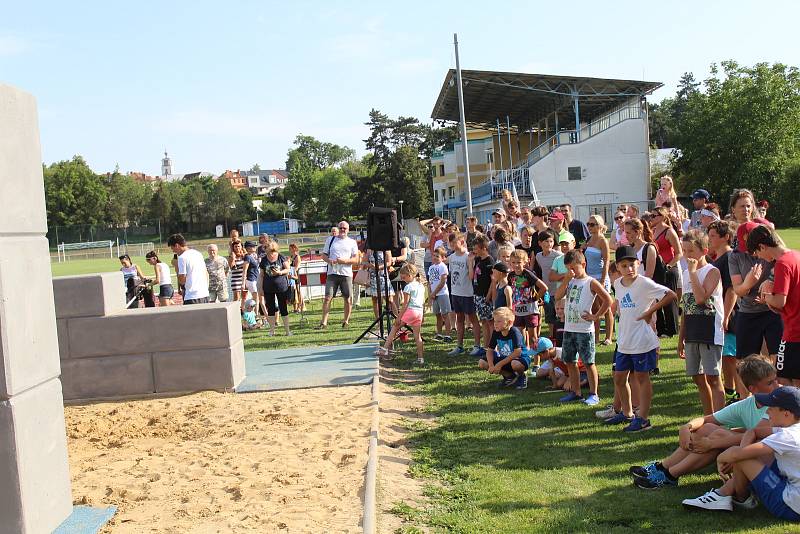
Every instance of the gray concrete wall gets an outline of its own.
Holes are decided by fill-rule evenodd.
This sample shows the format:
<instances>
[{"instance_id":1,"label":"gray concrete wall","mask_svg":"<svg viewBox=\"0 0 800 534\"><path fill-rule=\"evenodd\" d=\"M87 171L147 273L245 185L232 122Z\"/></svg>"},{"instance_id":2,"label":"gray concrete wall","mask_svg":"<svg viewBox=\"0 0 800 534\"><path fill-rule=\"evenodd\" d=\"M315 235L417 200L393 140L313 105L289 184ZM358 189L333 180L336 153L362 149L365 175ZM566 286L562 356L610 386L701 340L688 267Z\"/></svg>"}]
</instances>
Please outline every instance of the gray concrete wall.
<instances>
[{"instance_id":1,"label":"gray concrete wall","mask_svg":"<svg viewBox=\"0 0 800 534\"><path fill-rule=\"evenodd\" d=\"M235 302L125 310L125 294L121 272L53 278L57 320L57 329L65 400L74 400L118 398L166 393L181 393L208 389L221 390L234 389L244 378L244 355L239 307Z\"/></svg>"},{"instance_id":2,"label":"gray concrete wall","mask_svg":"<svg viewBox=\"0 0 800 534\"><path fill-rule=\"evenodd\" d=\"M0 84L0 534L27 534L50 533L68 517L73 507L68 467L56 324L46 233L46 216L36 104L33 97L15 88Z\"/></svg>"}]
</instances>

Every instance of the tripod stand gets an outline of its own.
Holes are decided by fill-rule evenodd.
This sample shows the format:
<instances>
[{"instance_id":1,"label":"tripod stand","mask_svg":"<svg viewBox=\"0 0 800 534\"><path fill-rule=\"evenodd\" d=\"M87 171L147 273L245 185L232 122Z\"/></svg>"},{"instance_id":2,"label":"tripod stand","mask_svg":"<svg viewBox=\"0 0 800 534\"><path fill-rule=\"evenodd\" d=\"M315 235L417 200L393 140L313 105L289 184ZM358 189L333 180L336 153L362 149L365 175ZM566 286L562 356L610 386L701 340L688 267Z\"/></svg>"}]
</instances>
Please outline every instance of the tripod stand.
<instances>
[{"instance_id":1,"label":"tripod stand","mask_svg":"<svg viewBox=\"0 0 800 534\"><path fill-rule=\"evenodd\" d=\"M389 298L388 264L385 252L383 253L383 271L382 275L377 272L379 263L378 258L378 251L373 251L373 257L376 267L376 284L379 314L377 318L366 328L354 342L354 344L362 340L367 334L371 334L385 341L388 334L391 330L392 322L395 318L395 316L391 309ZM375 326L379 326L379 332L374 332ZM386 321L385 330L384 329L384 317Z\"/></svg>"}]
</instances>

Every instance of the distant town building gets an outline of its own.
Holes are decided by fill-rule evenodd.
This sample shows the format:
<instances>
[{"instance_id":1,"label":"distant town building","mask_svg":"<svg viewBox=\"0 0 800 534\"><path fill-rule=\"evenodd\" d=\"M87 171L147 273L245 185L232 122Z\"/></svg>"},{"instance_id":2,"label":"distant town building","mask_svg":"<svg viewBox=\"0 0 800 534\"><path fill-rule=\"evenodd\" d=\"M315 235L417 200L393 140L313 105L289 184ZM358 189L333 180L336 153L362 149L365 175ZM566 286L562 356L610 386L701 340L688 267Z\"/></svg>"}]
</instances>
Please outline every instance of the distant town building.
<instances>
[{"instance_id":1,"label":"distant town building","mask_svg":"<svg viewBox=\"0 0 800 534\"><path fill-rule=\"evenodd\" d=\"M288 174L286 170L274 170L268 170L248 171L245 173L247 177L247 186L257 195L265 195L271 193L273 190L285 187L288 178Z\"/></svg>"},{"instance_id":2,"label":"distant town building","mask_svg":"<svg viewBox=\"0 0 800 534\"><path fill-rule=\"evenodd\" d=\"M165 149L164 156L161 161L161 175L160 179L163 181L177 181L185 179L191 179L201 177L209 177L213 179L219 178L217 174L205 171L199 171L188 173L173 173L172 161Z\"/></svg>"}]
</instances>

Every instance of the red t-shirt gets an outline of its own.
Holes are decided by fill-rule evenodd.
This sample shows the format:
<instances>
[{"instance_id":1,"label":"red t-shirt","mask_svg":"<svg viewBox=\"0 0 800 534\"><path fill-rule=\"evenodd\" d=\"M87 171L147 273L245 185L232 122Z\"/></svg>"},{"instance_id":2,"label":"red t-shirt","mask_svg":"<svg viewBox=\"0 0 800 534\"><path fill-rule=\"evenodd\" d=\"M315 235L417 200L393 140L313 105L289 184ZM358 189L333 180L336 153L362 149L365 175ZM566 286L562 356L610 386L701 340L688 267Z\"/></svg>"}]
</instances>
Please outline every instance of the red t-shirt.
<instances>
[{"instance_id":1,"label":"red t-shirt","mask_svg":"<svg viewBox=\"0 0 800 534\"><path fill-rule=\"evenodd\" d=\"M781 313L784 325L782 340L789 342L800 342L800 251L790 250L777 259L774 265L774 286L773 293L787 296L786 303Z\"/></svg>"}]
</instances>

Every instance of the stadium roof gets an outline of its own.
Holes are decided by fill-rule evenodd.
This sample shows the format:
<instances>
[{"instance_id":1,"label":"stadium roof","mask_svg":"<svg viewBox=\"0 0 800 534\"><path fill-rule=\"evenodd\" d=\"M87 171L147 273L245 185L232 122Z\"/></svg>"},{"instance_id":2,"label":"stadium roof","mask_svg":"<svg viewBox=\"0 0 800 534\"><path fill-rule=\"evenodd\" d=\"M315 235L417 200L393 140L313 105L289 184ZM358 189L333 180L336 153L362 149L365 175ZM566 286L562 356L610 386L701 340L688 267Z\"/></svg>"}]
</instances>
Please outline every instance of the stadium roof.
<instances>
[{"instance_id":1,"label":"stadium roof","mask_svg":"<svg viewBox=\"0 0 800 534\"><path fill-rule=\"evenodd\" d=\"M465 116L468 126L492 129L496 127L496 121L500 118L501 126L505 128L505 116L509 116L512 128L522 132L558 110L561 124L574 124L573 96L577 95L581 122L589 121L633 97L642 97L661 87L663 83L642 81L486 71L462 70ZM459 122L459 115L455 68L447 72L431 116L435 120Z\"/></svg>"}]
</instances>

